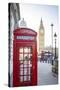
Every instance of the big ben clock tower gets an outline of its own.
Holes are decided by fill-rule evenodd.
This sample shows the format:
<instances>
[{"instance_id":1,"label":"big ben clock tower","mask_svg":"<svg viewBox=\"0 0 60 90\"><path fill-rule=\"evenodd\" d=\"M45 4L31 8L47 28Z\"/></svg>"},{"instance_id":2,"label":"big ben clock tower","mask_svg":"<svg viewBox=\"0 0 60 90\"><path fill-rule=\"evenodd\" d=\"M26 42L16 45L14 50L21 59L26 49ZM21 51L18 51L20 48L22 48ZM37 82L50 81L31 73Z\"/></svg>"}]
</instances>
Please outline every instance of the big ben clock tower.
<instances>
[{"instance_id":1,"label":"big ben clock tower","mask_svg":"<svg viewBox=\"0 0 60 90\"><path fill-rule=\"evenodd\" d=\"M39 30L39 39L38 37L39 41L39 55L41 52L42 50L43 52L44 48L44 38L45 32L43 24L42 17L41 20Z\"/></svg>"}]
</instances>

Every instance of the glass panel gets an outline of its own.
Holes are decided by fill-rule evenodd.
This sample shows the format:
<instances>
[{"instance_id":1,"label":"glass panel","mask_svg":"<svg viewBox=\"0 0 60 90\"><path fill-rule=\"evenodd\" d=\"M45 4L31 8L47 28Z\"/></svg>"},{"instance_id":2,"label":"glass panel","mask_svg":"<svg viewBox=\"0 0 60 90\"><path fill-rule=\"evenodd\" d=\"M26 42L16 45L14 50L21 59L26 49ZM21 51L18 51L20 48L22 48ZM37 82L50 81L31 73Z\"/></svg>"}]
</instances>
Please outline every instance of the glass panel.
<instances>
[{"instance_id":1,"label":"glass panel","mask_svg":"<svg viewBox=\"0 0 60 90\"><path fill-rule=\"evenodd\" d=\"M29 54L29 60L32 60L32 54Z\"/></svg>"},{"instance_id":2,"label":"glass panel","mask_svg":"<svg viewBox=\"0 0 60 90\"><path fill-rule=\"evenodd\" d=\"M24 49L24 53L28 53L28 48L26 46Z\"/></svg>"},{"instance_id":3,"label":"glass panel","mask_svg":"<svg viewBox=\"0 0 60 90\"><path fill-rule=\"evenodd\" d=\"M31 79L31 76L28 76L28 81L32 80Z\"/></svg>"},{"instance_id":4,"label":"glass panel","mask_svg":"<svg viewBox=\"0 0 60 90\"><path fill-rule=\"evenodd\" d=\"M27 68L24 68L24 75L27 75Z\"/></svg>"},{"instance_id":5,"label":"glass panel","mask_svg":"<svg viewBox=\"0 0 60 90\"><path fill-rule=\"evenodd\" d=\"M24 67L27 67L27 64L24 64Z\"/></svg>"},{"instance_id":6,"label":"glass panel","mask_svg":"<svg viewBox=\"0 0 60 90\"><path fill-rule=\"evenodd\" d=\"M23 70L20 70L20 75L23 75Z\"/></svg>"},{"instance_id":7,"label":"glass panel","mask_svg":"<svg viewBox=\"0 0 60 90\"><path fill-rule=\"evenodd\" d=\"M20 68L20 71L23 71L23 68Z\"/></svg>"},{"instance_id":8,"label":"glass panel","mask_svg":"<svg viewBox=\"0 0 60 90\"><path fill-rule=\"evenodd\" d=\"M31 68L28 68L28 73L30 76L31 72Z\"/></svg>"},{"instance_id":9,"label":"glass panel","mask_svg":"<svg viewBox=\"0 0 60 90\"><path fill-rule=\"evenodd\" d=\"M24 64L24 67L27 67L27 64Z\"/></svg>"},{"instance_id":10,"label":"glass panel","mask_svg":"<svg viewBox=\"0 0 60 90\"><path fill-rule=\"evenodd\" d=\"M32 53L32 47L29 47L29 53Z\"/></svg>"},{"instance_id":11,"label":"glass panel","mask_svg":"<svg viewBox=\"0 0 60 90\"><path fill-rule=\"evenodd\" d=\"M23 76L20 76L20 81L23 82Z\"/></svg>"},{"instance_id":12,"label":"glass panel","mask_svg":"<svg viewBox=\"0 0 60 90\"><path fill-rule=\"evenodd\" d=\"M32 47L24 47L24 50L22 46L19 50L20 53L19 54L20 66L20 82L26 81L30 81L31 79L31 75L30 77L31 73L32 61ZM28 77L27 75L28 73Z\"/></svg>"},{"instance_id":13,"label":"glass panel","mask_svg":"<svg viewBox=\"0 0 60 90\"><path fill-rule=\"evenodd\" d=\"M24 67L27 67L27 61L24 61Z\"/></svg>"},{"instance_id":14,"label":"glass panel","mask_svg":"<svg viewBox=\"0 0 60 90\"><path fill-rule=\"evenodd\" d=\"M23 60L23 54L19 54L19 60Z\"/></svg>"},{"instance_id":15,"label":"glass panel","mask_svg":"<svg viewBox=\"0 0 60 90\"><path fill-rule=\"evenodd\" d=\"M27 76L24 76L24 81L27 81Z\"/></svg>"},{"instance_id":16,"label":"glass panel","mask_svg":"<svg viewBox=\"0 0 60 90\"><path fill-rule=\"evenodd\" d=\"M22 46L19 50L19 52L23 53L23 49Z\"/></svg>"},{"instance_id":17,"label":"glass panel","mask_svg":"<svg viewBox=\"0 0 60 90\"><path fill-rule=\"evenodd\" d=\"M24 67L23 66L23 64L20 64L20 68Z\"/></svg>"},{"instance_id":18,"label":"glass panel","mask_svg":"<svg viewBox=\"0 0 60 90\"><path fill-rule=\"evenodd\" d=\"M24 60L24 64L27 64L27 62L28 61Z\"/></svg>"},{"instance_id":19,"label":"glass panel","mask_svg":"<svg viewBox=\"0 0 60 90\"><path fill-rule=\"evenodd\" d=\"M20 64L23 64L23 60L20 60Z\"/></svg>"},{"instance_id":20,"label":"glass panel","mask_svg":"<svg viewBox=\"0 0 60 90\"><path fill-rule=\"evenodd\" d=\"M31 66L32 68L32 64L30 59L28 63L30 68Z\"/></svg>"},{"instance_id":21,"label":"glass panel","mask_svg":"<svg viewBox=\"0 0 60 90\"><path fill-rule=\"evenodd\" d=\"M24 54L24 60L28 60L28 54Z\"/></svg>"}]
</instances>

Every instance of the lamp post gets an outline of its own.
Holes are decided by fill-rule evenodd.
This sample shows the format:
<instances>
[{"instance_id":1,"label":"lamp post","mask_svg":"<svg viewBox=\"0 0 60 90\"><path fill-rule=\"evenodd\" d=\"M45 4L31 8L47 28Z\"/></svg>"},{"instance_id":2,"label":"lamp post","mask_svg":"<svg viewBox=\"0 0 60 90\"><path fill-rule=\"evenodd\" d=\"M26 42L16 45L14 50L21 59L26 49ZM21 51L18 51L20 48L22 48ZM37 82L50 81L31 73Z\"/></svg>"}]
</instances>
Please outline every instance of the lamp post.
<instances>
[{"instance_id":1,"label":"lamp post","mask_svg":"<svg viewBox=\"0 0 60 90\"><path fill-rule=\"evenodd\" d=\"M57 34L55 32L54 36L55 38L55 60L57 58L56 55L56 40Z\"/></svg>"},{"instance_id":2,"label":"lamp post","mask_svg":"<svg viewBox=\"0 0 60 90\"><path fill-rule=\"evenodd\" d=\"M51 47L52 51L52 55L53 53L53 26L55 25L51 24L51 31L52 29L51 33L52 43L52 49Z\"/></svg>"},{"instance_id":3,"label":"lamp post","mask_svg":"<svg viewBox=\"0 0 60 90\"><path fill-rule=\"evenodd\" d=\"M56 53L57 55L56 50L56 44L57 38L56 40L57 36L56 31L54 35L55 41L55 55L54 59L55 65L54 64L55 68L55 73L59 74L58 73L58 61L57 57Z\"/></svg>"}]
</instances>

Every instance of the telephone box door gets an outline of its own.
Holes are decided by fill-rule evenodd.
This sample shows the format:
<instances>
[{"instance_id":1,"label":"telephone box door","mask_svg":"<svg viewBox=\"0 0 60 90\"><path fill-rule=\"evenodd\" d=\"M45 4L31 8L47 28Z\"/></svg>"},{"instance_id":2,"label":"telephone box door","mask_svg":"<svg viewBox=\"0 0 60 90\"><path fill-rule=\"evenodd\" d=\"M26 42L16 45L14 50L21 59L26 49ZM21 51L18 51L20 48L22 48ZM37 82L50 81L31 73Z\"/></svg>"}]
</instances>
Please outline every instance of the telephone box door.
<instances>
[{"instance_id":1,"label":"telephone box door","mask_svg":"<svg viewBox=\"0 0 60 90\"><path fill-rule=\"evenodd\" d=\"M13 73L14 71L13 76L13 85L16 86L25 86L36 85L37 83L37 69L36 71L37 67L37 64L35 60L36 60L36 58L35 53L36 55L35 46L32 44L28 44L24 43L26 44L18 43L17 42L15 49L13 50L17 50L15 52L14 67L14 69Z\"/></svg>"}]
</instances>

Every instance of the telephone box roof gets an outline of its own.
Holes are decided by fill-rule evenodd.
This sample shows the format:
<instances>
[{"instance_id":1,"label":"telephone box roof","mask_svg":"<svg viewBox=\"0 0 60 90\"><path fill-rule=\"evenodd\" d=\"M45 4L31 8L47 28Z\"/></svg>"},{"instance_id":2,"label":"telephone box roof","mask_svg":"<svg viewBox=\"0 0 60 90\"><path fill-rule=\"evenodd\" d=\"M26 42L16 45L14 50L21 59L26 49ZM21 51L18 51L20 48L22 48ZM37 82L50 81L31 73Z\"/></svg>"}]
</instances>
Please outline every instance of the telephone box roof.
<instances>
[{"instance_id":1,"label":"telephone box roof","mask_svg":"<svg viewBox=\"0 0 60 90\"><path fill-rule=\"evenodd\" d=\"M37 35L37 32L32 29L28 28L18 28L14 30L14 34L26 35L30 35L35 36Z\"/></svg>"}]
</instances>

